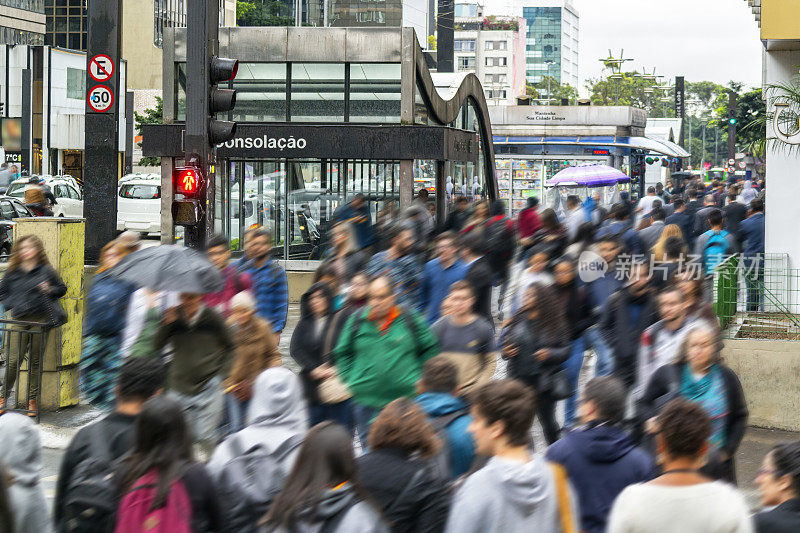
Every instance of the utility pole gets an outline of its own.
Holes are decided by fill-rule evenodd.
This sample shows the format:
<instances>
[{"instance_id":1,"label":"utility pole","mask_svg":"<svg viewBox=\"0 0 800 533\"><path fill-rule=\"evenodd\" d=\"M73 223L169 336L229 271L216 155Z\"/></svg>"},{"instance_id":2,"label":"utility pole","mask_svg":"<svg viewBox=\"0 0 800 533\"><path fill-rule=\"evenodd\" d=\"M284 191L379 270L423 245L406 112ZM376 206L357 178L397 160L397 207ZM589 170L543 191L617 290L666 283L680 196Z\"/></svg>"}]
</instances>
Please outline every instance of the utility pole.
<instances>
[{"instance_id":1,"label":"utility pole","mask_svg":"<svg viewBox=\"0 0 800 533\"><path fill-rule=\"evenodd\" d=\"M702 151L701 166L703 166L705 162L706 154L706 124L708 123L704 121L702 124Z\"/></svg>"},{"instance_id":2,"label":"utility pole","mask_svg":"<svg viewBox=\"0 0 800 533\"><path fill-rule=\"evenodd\" d=\"M735 159L736 153L737 118L736 120L737 108L737 94L732 90L729 91L728 113L729 117L728 122L728 132L727 155L728 159Z\"/></svg>"},{"instance_id":3,"label":"utility pole","mask_svg":"<svg viewBox=\"0 0 800 533\"><path fill-rule=\"evenodd\" d=\"M719 132L719 128L717 123L715 126L715 149L714 151L715 155L714 166L718 165L719 159L718 150Z\"/></svg>"}]
</instances>

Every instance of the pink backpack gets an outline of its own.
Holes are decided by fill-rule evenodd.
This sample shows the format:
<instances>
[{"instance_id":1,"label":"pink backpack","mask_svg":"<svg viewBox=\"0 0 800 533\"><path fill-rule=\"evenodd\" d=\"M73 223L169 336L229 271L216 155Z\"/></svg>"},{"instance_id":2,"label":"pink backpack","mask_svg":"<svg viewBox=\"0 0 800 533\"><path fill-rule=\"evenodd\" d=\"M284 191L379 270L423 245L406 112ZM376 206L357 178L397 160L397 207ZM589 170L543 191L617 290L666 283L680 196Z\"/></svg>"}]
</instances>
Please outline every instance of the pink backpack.
<instances>
[{"instance_id":1,"label":"pink backpack","mask_svg":"<svg viewBox=\"0 0 800 533\"><path fill-rule=\"evenodd\" d=\"M173 482L164 506L154 510L150 509L157 492L158 475L156 470L152 470L137 480L133 487L124 497L118 509L115 533L192 533L191 521L192 517L192 508L190 499L183 483L180 479Z\"/></svg>"}]
</instances>

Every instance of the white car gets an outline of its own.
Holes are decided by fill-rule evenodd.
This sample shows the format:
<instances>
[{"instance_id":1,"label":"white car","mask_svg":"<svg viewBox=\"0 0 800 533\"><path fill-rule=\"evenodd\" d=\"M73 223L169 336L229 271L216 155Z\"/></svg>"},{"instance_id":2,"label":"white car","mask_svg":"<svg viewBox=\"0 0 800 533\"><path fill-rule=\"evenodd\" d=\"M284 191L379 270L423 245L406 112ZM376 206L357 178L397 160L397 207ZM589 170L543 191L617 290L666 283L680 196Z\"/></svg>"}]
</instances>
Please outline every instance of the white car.
<instances>
[{"instance_id":1,"label":"white car","mask_svg":"<svg viewBox=\"0 0 800 533\"><path fill-rule=\"evenodd\" d=\"M161 192L161 186L160 175L151 175L124 177L120 182L118 190L118 205L117 230L121 232L128 230L139 232L144 236L153 233L160 234Z\"/></svg>"},{"instance_id":2,"label":"white car","mask_svg":"<svg viewBox=\"0 0 800 533\"><path fill-rule=\"evenodd\" d=\"M73 178L69 177L62 178L58 177L43 176L43 184L50 188L56 200L56 204L52 206L53 215L58 217L83 218L83 202L82 195ZM14 181L9 186L5 195L16 198L24 202L24 197L25 189L30 185L28 176Z\"/></svg>"}]
</instances>

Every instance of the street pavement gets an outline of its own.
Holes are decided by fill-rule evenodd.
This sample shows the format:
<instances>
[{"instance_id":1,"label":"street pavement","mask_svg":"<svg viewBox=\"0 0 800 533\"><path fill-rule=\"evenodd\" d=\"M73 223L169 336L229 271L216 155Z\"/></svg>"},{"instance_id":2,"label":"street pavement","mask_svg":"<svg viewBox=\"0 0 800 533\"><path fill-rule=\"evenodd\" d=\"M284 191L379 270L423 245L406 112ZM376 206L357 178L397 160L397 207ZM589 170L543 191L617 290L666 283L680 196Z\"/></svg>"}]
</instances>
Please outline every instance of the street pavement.
<instances>
[{"instance_id":1,"label":"street pavement","mask_svg":"<svg viewBox=\"0 0 800 533\"><path fill-rule=\"evenodd\" d=\"M43 452L43 463L42 482L49 505L52 505L59 465L65 449L72 437L79 429L100 416L100 412L88 406L82 405L55 413L44 414L41 421ZM751 509L757 510L759 506L758 492L754 480L764 455L777 443L800 439L800 433L757 428L749 428L736 457L737 470L740 489L746 498ZM299 319L299 305L291 304L286 327L281 338L280 344L284 365L297 372L298 367L288 354L290 339L295 326ZM537 420L533 429L534 448L537 453L543 453L546 447L541 429ZM584 365L581 381L585 382L593 372L593 359L590 355ZM495 377L500 378L505 376L505 364L501 359ZM563 422L563 411L559 408L558 417Z\"/></svg>"}]
</instances>

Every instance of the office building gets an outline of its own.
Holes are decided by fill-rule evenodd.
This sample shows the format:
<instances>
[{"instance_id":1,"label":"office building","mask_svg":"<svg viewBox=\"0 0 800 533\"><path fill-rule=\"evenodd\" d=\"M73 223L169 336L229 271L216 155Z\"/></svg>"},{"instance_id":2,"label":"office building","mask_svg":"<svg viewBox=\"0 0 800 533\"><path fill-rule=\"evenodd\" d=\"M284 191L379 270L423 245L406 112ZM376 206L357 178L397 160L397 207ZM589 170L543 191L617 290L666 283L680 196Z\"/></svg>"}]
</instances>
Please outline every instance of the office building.
<instances>
[{"instance_id":1,"label":"office building","mask_svg":"<svg viewBox=\"0 0 800 533\"><path fill-rule=\"evenodd\" d=\"M568 84L577 90L579 81L579 15L570 0L523 0L522 15L527 23L526 62L526 75L528 83L537 84L549 76L563 84Z\"/></svg>"},{"instance_id":2,"label":"office building","mask_svg":"<svg viewBox=\"0 0 800 533\"><path fill-rule=\"evenodd\" d=\"M0 44L16 45L21 44L40 45L44 43L45 25L44 0L0 0Z\"/></svg>"},{"instance_id":3,"label":"office building","mask_svg":"<svg viewBox=\"0 0 800 533\"><path fill-rule=\"evenodd\" d=\"M483 85L487 105L514 105L517 97L525 94L525 46L526 22L523 18L485 19L483 15L483 6L474 1L457 3L455 7L455 24L454 45L455 67L458 72L474 72Z\"/></svg>"}]
</instances>

